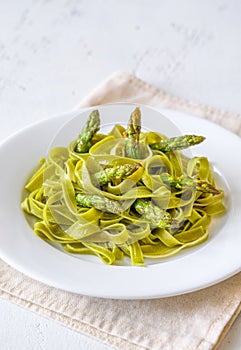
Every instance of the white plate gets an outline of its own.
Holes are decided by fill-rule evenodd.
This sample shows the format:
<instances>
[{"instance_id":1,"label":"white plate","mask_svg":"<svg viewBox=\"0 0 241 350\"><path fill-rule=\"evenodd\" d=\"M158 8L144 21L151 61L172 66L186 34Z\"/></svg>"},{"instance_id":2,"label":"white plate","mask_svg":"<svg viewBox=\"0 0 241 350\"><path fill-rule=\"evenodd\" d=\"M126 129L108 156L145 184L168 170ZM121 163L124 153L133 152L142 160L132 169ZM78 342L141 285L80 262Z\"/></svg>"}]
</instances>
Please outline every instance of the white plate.
<instances>
[{"instance_id":1,"label":"white plate","mask_svg":"<svg viewBox=\"0 0 241 350\"><path fill-rule=\"evenodd\" d=\"M93 260L83 257L76 258L57 249L35 236L20 208L23 187L29 175L39 158L44 157L49 146L61 141L61 145L68 144L70 135L74 137L78 134L81 125L76 129L72 129L73 124L68 122L76 116L76 111L47 120L29 127L11 137L0 146L1 173L0 192L0 218L1 222L0 241L0 257L16 269L33 278L50 285L69 291L92 296L111 298L124 298L128 299L165 297L185 293L206 287L223 280L240 271L241 263L241 256L240 252L241 240L240 230L241 226L241 184L240 180L241 170L241 164L239 157L241 150L241 141L239 137L224 129L208 121L170 110L160 110L168 119L155 110L142 106L143 118L143 125L147 128L165 133L170 136L174 130L184 133L198 134L206 136L206 141L192 149L193 155L205 155L211 160L220 181L225 189L228 210L225 216L220 219L207 242L194 249L190 249L179 255L148 266L144 268L128 266L106 266L97 260ZM108 105L100 107L102 123L125 122L133 109L133 105ZM89 112L85 110L80 120L83 124ZM56 131L67 122L66 126L58 132L56 137Z\"/></svg>"}]
</instances>

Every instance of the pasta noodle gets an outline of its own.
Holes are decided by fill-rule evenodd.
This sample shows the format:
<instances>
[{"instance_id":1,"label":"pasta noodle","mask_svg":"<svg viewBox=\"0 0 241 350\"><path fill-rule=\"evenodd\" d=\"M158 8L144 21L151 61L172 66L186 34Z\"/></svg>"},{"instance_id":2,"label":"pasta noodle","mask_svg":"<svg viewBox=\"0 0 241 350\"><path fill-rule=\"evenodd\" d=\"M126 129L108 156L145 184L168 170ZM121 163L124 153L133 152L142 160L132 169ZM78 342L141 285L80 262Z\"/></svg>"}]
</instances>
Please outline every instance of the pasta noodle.
<instances>
[{"instance_id":1,"label":"pasta noodle","mask_svg":"<svg viewBox=\"0 0 241 350\"><path fill-rule=\"evenodd\" d=\"M165 152L152 149L150 146L166 137L155 132L141 133L142 157L137 159L126 156L124 151L126 139L122 136L126 129L119 125L115 125L111 132L105 135L96 133L91 140L91 145L88 152L80 153L76 151L76 140L72 141L68 147L57 147L51 150L47 158L40 160L40 167L31 177L25 187L28 194L21 204L24 212L33 216L35 220L33 228L36 235L45 240L59 243L68 252L74 254L88 254L97 255L105 264L112 264L126 256L130 257L132 265L145 266L144 258L152 259L169 257L183 249L197 245L208 239L208 228L212 216L224 212L223 197L223 190L215 193L203 192L193 185L184 185L179 188L168 185L162 174L176 178L186 177L192 179L197 179L215 186L213 175L209 161L204 157L196 157L189 159L178 150ZM122 167L127 165L135 170L132 173L115 183L110 181L102 186L95 175L108 167ZM135 209L135 205L139 200L167 213L170 222L162 227L154 224L147 215L142 215ZM77 200L78 195L88 201L90 195L92 200L101 198L106 204L106 210L100 209L97 205L81 206ZM108 208L113 205L112 212Z\"/></svg>"}]
</instances>

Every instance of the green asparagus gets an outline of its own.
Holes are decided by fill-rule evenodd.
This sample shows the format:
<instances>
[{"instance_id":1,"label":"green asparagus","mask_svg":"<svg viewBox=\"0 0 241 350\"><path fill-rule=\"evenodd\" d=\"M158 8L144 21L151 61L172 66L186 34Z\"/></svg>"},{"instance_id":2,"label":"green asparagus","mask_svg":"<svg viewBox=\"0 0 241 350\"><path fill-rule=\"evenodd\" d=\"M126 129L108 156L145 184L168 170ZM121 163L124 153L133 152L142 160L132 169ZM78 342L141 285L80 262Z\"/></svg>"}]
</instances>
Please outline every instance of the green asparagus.
<instances>
[{"instance_id":1,"label":"green asparagus","mask_svg":"<svg viewBox=\"0 0 241 350\"><path fill-rule=\"evenodd\" d=\"M168 174L160 174L161 178L164 183L171 187L173 187L177 189L182 189L188 187L195 187L197 191L200 191L206 193L211 193L215 195L220 193L220 190L217 189L211 184L206 181L201 180L197 178L187 177L189 176L184 176L176 178Z\"/></svg>"},{"instance_id":2,"label":"green asparagus","mask_svg":"<svg viewBox=\"0 0 241 350\"><path fill-rule=\"evenodd\" d=\"M126 131L124 135L126 139L125 150L126 156L131 158L138 159L141 157L141 153L139 141L141 129L141 111L139 107L137 107L132 113L130 117Z\"/></svg>"},{"instance_id":3,"label":"green asparagus","mask_svg":"<svg viewBox=\"0 0 241 350\"><path fill-rule=\"evenodd\" d=\"M112 182L114 185L118 185L124 179L129 176L137 170L140 166L140 165L135 163L133 164L126 164L109 167L105 168L105 169L98 172L94 175L98 182L100 186L107 184L108 182Z\"/></svg>"},{"instance_id":4,"label":"green asparagus","mask_svg":"<svg viewBox=\"0 0 241 350\"><path fill-rule=\"evenodd\" d=\"M98 110L94 110L90 115L88 119L86 124L82 130L78 138L76 143L75 150L78 153L87 153L89 150L91 146L91 141L93 137L97 132L100 128L100 121L99 112Z\"/></svg>"},{"instance_id":5,"label":"green asparagus","mask_svg":"<svg viewBox=\"0 0 241 350\"><path fill-rule=\"evenodd\" d=\"M107 198L101 196L95 195L85 195L77 194L76 197L76 201L80 206L89 208L93 207L101 211L106 212L117 214L120 214L124 211L118 201L111 200Z\"/></svg>"},{"instance_id":6,"label":"green asparagus","mask_svg":"<svg viewBox=\"0 0 241 350\"><path fill-rule=\"evenodd\" d=\"M190 147L188 146L193 146L198 144L205 140L205 137L196 135L185 135L183 136L175 137L164 140L164 139L156 143L150 145L150 146L153 150L157 150L161 151L165 153L166 152L177 150L181 150Z\"/></svg>"},{"instance_id":7,"label":"green asparagus","mask_svg":"<svg viewBox=\"0 0 241 350\"><path fill-rule=\"evenodd\" d=\"M150 201L143 199L137 199L134 203L134 207L137 213L139 214L145 219L149 221L152 228L166 228L170 226L171 222L171 215L166 211L161 209Z\"/></svg>"}]
</instances>

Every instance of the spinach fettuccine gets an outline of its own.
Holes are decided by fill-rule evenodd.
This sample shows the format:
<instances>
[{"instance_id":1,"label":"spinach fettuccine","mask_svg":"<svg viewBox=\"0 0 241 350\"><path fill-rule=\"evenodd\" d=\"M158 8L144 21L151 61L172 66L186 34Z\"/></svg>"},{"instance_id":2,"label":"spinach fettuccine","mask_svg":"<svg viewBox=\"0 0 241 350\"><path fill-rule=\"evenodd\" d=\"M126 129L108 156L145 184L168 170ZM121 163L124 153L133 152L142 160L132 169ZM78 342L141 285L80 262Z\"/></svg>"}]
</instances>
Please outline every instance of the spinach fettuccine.
<instances>
[{"instance_id":1,"label":"spinach fettuccine","mask_svg":"<svg viewBox=\"0 0 241 350\"><path fill-rule=\"evenodd\" d=\"M34 217L34 233L45 240L61 244L67 252L75 254L89 254L96 255L106 264L120 263L124 256L130 257L133 265L144 265L144 259L166 258L185 248L200 244L208 238L208 229L212 216L223 213L225 209L223 203L223 191L216 188L210 163L206 157L187 158L180 150L201 143L205 137L194 135L187 135L170 138L156 132L141 132L141 110L137 107L132 113L126 128L116 124L108 134L100 133L100 118L98 110L94 110L90 115L78 138L70 143L68 147L56 147L50 151L47 158L40 160L40 166L25 186L28 194L21 204L24 211Z\"/></svg>"}]
</instances>

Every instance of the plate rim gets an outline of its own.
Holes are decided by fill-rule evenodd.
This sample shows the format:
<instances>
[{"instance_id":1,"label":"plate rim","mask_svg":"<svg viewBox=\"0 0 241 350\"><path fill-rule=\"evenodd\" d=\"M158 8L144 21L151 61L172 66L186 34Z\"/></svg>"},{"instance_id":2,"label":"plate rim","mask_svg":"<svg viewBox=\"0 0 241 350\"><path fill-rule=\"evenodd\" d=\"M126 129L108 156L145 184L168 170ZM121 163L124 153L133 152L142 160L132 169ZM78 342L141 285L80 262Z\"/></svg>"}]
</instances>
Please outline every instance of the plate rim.
<instances>
[{"instance_id":1,"label":"plate rim","mask_svg":"<svg viewBox=\"0 0 241 350\"><path fill-rule=\"evenodd\" d=\"M105 291L105 294L89 290L88 293L71 288L65 288L58 282L50 280L46 276L42 276L35 272L25 268L12 257L7 254L4 254L4 250L0 249L0 257L12 266L21 272L30 277L52 286L55 287L72 292L98 297L122 299L145 299L165 297L188 293L197 290L202 289L222 281L235 274L241 270L241 260L240 258L239 266L230 273L230 271L225 273L212 281L207 281L207 283L203 283L193 288L188 288L184 287L180 288L174 292L170 292L162 293L157 291L149 294L147 292L137 293L132 290L129 295L119 295L110 291ZM0 150L17 138L21 134L27 133L33 129L37 129L42 126L48 126L49 123L54 123L54 121L67 118L71 115L76 112L76 109L69 112L67 112L55 117L34 123L15 133L0 143ZM228 133L230 137L237 137L238 141L241 143L239 136L224 128L208 120L204 119L177 111L168 109L157 109L149 106L147 107L156 110L160 113L169 115L169 119L171 114L181 115L186 118L190 118L196 121L202 122L207 125L211 125L216 128L220 128L223 132ZM140 269L140 267L128 267L122 266L122 267L99 265L95 270L100 270L100 266L107 268L124 270L129 269L133 271L138 271L139 278L146 278L146 270L156 270L159 263L151 267L143 268L143 274ZM101 108L104 106L96 106L94 107L87 108L87 110L95 108ZM118 106L122 104L109 104L105 106ZM128 104L123 104L132 106L137 104ZM144 105L138 104L141 108ZM62 257L63 252L60 252Z\"/></svg>"}]
</instances>

